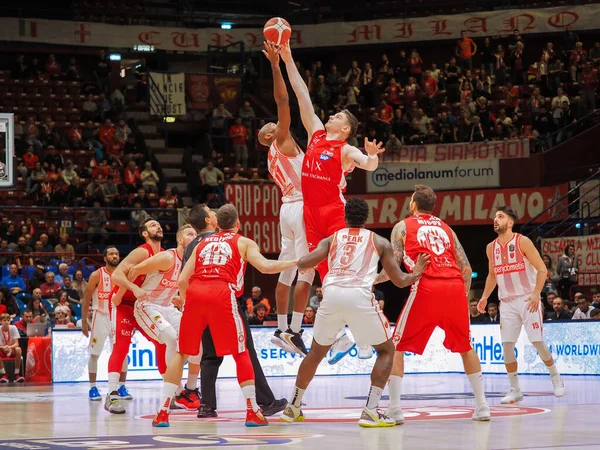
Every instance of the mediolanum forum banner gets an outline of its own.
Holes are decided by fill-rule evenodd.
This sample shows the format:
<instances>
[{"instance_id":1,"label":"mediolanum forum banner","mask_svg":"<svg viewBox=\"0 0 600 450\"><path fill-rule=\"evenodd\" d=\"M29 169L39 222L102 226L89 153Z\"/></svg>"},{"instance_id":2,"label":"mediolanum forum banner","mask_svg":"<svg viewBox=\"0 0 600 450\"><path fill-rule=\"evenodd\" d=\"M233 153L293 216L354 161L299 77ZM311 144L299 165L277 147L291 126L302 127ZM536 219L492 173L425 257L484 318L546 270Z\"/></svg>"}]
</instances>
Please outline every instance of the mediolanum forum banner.
<instances>
[{"instance_id":1,"label":"mediolanum forum banner","mask_svg":"<svg viewBox=\"0 0 600 450\"><path fill-rule=\"evenodd\" d=\"M600 375L600 321L581 321L583 322L544 323L544 335L560 372L564 374L591 375ZM53 332L53 382L75 382L88 380L87 364L88 356L87 350L88 340L79 330L58 330ZM301 360L298 355L287 353L270 343L275 327L251 328L256 349L265 376L296 376ZM437 328L431 338L427 349L424 355L407 354L405 362L406 373L443 372L463 372L463 367L460 355L451 353L443 347L444 332ZM472 345L480 358L483 373L505 373L499 325L471 325ZM157 368L154 346L136 332L129 354L128 380L161 380ZM318 368L317 375L333 375L370 374L376 357L366 360L359 360L355 349L337 364L331 366L324 360ZM547 374L546 367L537 355L535 348L528 342L525 333L521 334L516 346L520 374ZM98 365L98 381L107 381L107 366L110 353L107 344L100 358ZM226 357L219 371L219 377L232 378L236 376L235 364L231 357ZM305 343L312 342L312 327L306 327L304 334Z\"/></svg>"}]
</instances>

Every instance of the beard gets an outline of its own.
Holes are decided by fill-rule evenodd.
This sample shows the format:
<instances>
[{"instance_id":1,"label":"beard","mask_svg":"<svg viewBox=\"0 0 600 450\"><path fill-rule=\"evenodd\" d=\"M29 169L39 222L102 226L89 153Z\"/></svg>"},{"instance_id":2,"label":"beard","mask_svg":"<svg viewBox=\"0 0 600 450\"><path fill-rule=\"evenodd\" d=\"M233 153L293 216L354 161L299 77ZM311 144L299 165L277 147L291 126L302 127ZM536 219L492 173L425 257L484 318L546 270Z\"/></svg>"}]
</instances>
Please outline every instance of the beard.
<instances>
[{"instance_id":1,"label":"beard","mask_svg":"<svg viewBox=\"0 0 600 450\"><path fill-rule=\"evenodd\" d=\"M162 242L164 236L163 235L155 234L156 235L149 236L149 240L150 239L155 242Z\"/></svg>"},{"instance_id":2,"label":"beard","mask_svg":"<svg viewBox=\"0 0 600 450\"><path fill-rule=\"evenodd\" d=\"M107 265L108 265L112 267L117 267L119 265L120 261L118 259L117 261L107 260Z\"/></svg>"},{"instance_id":3,"label":"beard","mask_svg":"<svg viewBox=\"0 0 600 450\"><path fill-rule=\"evenodd\" d=\"M503 225L498 225L498 227L494 227L494 231L498 234L502 234L506 232L507 230L507 225L501 226Z\"/></svg>"}]
</instances>

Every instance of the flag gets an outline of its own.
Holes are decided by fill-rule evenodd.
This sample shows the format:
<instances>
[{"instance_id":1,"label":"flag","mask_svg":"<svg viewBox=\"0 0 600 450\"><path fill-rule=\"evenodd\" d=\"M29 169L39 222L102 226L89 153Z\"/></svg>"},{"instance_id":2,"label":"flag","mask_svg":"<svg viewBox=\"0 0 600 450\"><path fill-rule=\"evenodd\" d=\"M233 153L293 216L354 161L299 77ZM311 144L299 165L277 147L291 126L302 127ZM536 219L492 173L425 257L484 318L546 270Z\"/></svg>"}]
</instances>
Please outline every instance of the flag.
<instances>
[{"instance_id":1,"label":"flag","mask_svg":"<svg viewBox=\"0 0 600 450\"><path fill-rule=\"evenodd\" d=\"M19 36L24 37L30 37L37 38L37 22L28 20L20 19L19 22Z\"/></svg>"},{"instance_id":2,"label":"flag","mask_svg":"<svg viewBox=\"0 0 600 450\"><path fill-rule=\"evenodd\" d=\"M80 23L75 25L74 32L74 41L78 43L83 43L87 42L90 38L91 34L89 25L83 24L84 23Z\"/></svg>"}]
</instances>

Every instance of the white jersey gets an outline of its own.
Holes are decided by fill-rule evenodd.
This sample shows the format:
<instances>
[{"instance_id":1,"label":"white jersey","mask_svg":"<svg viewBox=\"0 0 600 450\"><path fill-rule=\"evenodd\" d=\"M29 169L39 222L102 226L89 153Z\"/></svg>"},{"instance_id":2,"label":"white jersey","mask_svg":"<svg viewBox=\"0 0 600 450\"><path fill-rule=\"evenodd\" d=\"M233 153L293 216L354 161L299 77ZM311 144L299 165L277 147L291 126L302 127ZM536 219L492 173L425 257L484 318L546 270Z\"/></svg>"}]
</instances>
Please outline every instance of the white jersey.
<instances>
[{"instance_id":1,"label":"white jersey","mask_svg":"<svg viewBox=\"0 0 600 450\"><path fill-rule=\"evenodd\" d=\"M505 245L501 244L498 239L494 240L492 247L492 260L496 279L498 287L498 296L501 300L530 294L535 290L537 271L521 251L519 243L522 236L516 232L512 239Z\"/></svg>"},{"instance_id":2,"label":"white jersey","mask_svg":"<svg viewBox=\"0 0 600 450\"><path fill-rule=\"evenodd\" d=\"M299 153L293 157L289 157L283 154L279 149L275 140L269 148L268 159L268 169L274 181L280 189L282 193L282 203L291 203L303 200L301 184L301 176L303 163L305 155L295 143L296 147Z\"/></svg>"},{"instance_id":3,"label":"white jersey","mask_svg":"<svg viewBox=\"0 0 600 450\"><path fill-rule=\"evenodd\" d=\"M109 314L109 301L112 288L112 283L111 274L107 272L106 267L102 267L98 269L99 279L98 284L92 295L92 309L100 313Z\"/></svg>"},{"instance_id":4,"label":"white jersey","mask_svg":"<svg viewBox=\"0 0 600 450\"><path fill-rule=\"evenodd\" d=\"M171 300L178 293L178 278L182 268L182 260L179 256L176 249L166 250L173 253L174 263L169 271L163 272L158 272L147 274L143 284L139 287L147 292L149 297L149 301L158 305L167 306L171 304Z\"/></svg>"},{"instance_id":5,"label":"white jersey","mask_svg":"<svg viewBox=\"0 0 600 450\"><path fill-rule=\"evenodd\" d=\"M328 259L329 271L325 277L323 284L323 288L334 285L336 286L368 289L370 293L378 272L379 255L374 242L374 233L364 228L345 228L334 233L330 247Z\"/></svg>"}]
</instances>

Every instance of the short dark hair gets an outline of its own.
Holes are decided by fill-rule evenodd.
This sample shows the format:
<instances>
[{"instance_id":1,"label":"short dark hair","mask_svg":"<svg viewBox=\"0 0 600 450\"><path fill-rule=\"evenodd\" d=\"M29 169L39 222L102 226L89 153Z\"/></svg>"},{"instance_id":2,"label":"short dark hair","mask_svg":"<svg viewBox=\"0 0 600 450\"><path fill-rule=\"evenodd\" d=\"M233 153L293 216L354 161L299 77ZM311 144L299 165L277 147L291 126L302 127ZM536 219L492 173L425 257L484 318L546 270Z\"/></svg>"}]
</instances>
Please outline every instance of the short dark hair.
<instances>
[{"instance_id":1,"label":"short dark hair","mask_svg":"<svg viewBox=\"0 0 600 450\"><path fill-rule=\"evenodd\" d=\"M358 197L354 197L349 199L346 203L345 208L345 220L348 227L357 228L363 227L368 218L369 214L369 208L367 202L363 199Z\"/></svg>"},{"instance_id":2,"label":"short dark hair","mask_svg":"<svg viewBox=\"0 0 600 450\"><path fill-rule=\"evenodd\" d=\"M593 309L590 313L590 317L595 317L600 315L600 309L597 308Z\"/></svg>"},{"instance_id":3,"label":"short dark hair","mask_svg":"<svg viewBox=\"0 0 600 450\"><path fill-rule=\"evenodd\" d=\"M139 236L144 239L144 237L142 233L148 231L147 228L147 224L152 221L153 221L157 220L153 217L151 215L144 220L144 221L140 223L138 231L139 231Z\"/></svg>"},{"instance_id":4,"label":"short dark hair","mask_svg":"<svg viewBox=\"0 0 600 450\"><path fill-rule=\"evenodd\" d=\"M568 256L568 252L569 248L573 247L574 251L575 250L575 246L572 244L567 244L565 247L564 251L564 255Z\"/></svg>"},{"instance_id":5,"label":"short dark hair","mask_svg":"<svg viewBox=\"0 0 600 450\"><path fill-rule=\"evenodd\" d=\"M345 114L350 126L350 131L348 136L349 138L354 137L357 131L359 123L358 120L355 115L348 110L344 108L341 112Z\"/></svg>"},{"instance_id":6,"label":"short dark hair","mask_svg":"<svg viewBox=\"0 0 600 450\"><path fill-rule=\"evenodd\" d=\"M499 205L497 206L496 207L496 212L502 212L509 216L515 223L517 220L517 215L513 208L507 205Z\"/></svg>"},{"instance_id":7,"label":"short dark hair","mask_svg":"<svg viewBox=\"0 0 600 450\"><path fill-rule=\"evenodd\" d=\"M435 192L429 186L423 185L415 185L413 196L413 200L417 207L418 211L425 213L432 213L435 207L436 202L437 198Z\"/></svg>"},{"instance_id":8,"label":"short dark hair","mask_svg":"<svg viewBox=\"0 0 600 450\"><path fill-rule=\"evenodd\" d=\"M23 314L28 313L32 313L33 315L33 311L30 309L28 308L24 310L23 313Z\"/></svg>"},{"instance_id":9,"label":"short dark hair","mask_svg":"<svg viewBox=\"0 0 600 450\"><path fill-rule=\"evenodd\" d=\"M103 256L106 257L110 249L116 249L118 250L116 246L112 245L110 245L106 247L103 252Z\"/></svg>"},{"instance_id":10,"label":"short dark hair","mask_svg":"<svg viewBox=\"0 0 600 450\"><path fill-rule=\"evenodd\" d=\"M579 301L583 300L587 302L589 302L589 299L584 295L580 295L577 299L577 301Z\"/></svg>"},{"instance_id":11,"label":"short dark hair","mask_svg":"<svg viewBox=\"0 0 600 450\"><path fill-rule=\"evenodd\" d=\"M474 298L469 301L470 304L476 302L474 303L478 303L478 300Z\"/></svg>"},{"instance_id":12,"label":"short dark hair","mask_svg":"<svg viewBox=\"0 0 600 450\"><path fill-rule=\"evenodd\" d=\"M187 222L198 232L204 230L206 227L206 220L209 216L209 213L207 212L208 206L204 203L200 204L194 205L190 211Z\"/></svg>"},{"instance_id":13,"label":"short dark hair","mask_svg":"<svg viewBox=\"0 0 600 450\"><path fill-rule=\"evenodd\" d=\"M221 230L229 230L233 228L236 224L238 219L238 212L233 204L228 204L221 206L217 212L217 219L218 225Z\"/></svg>"}]
</instances>

